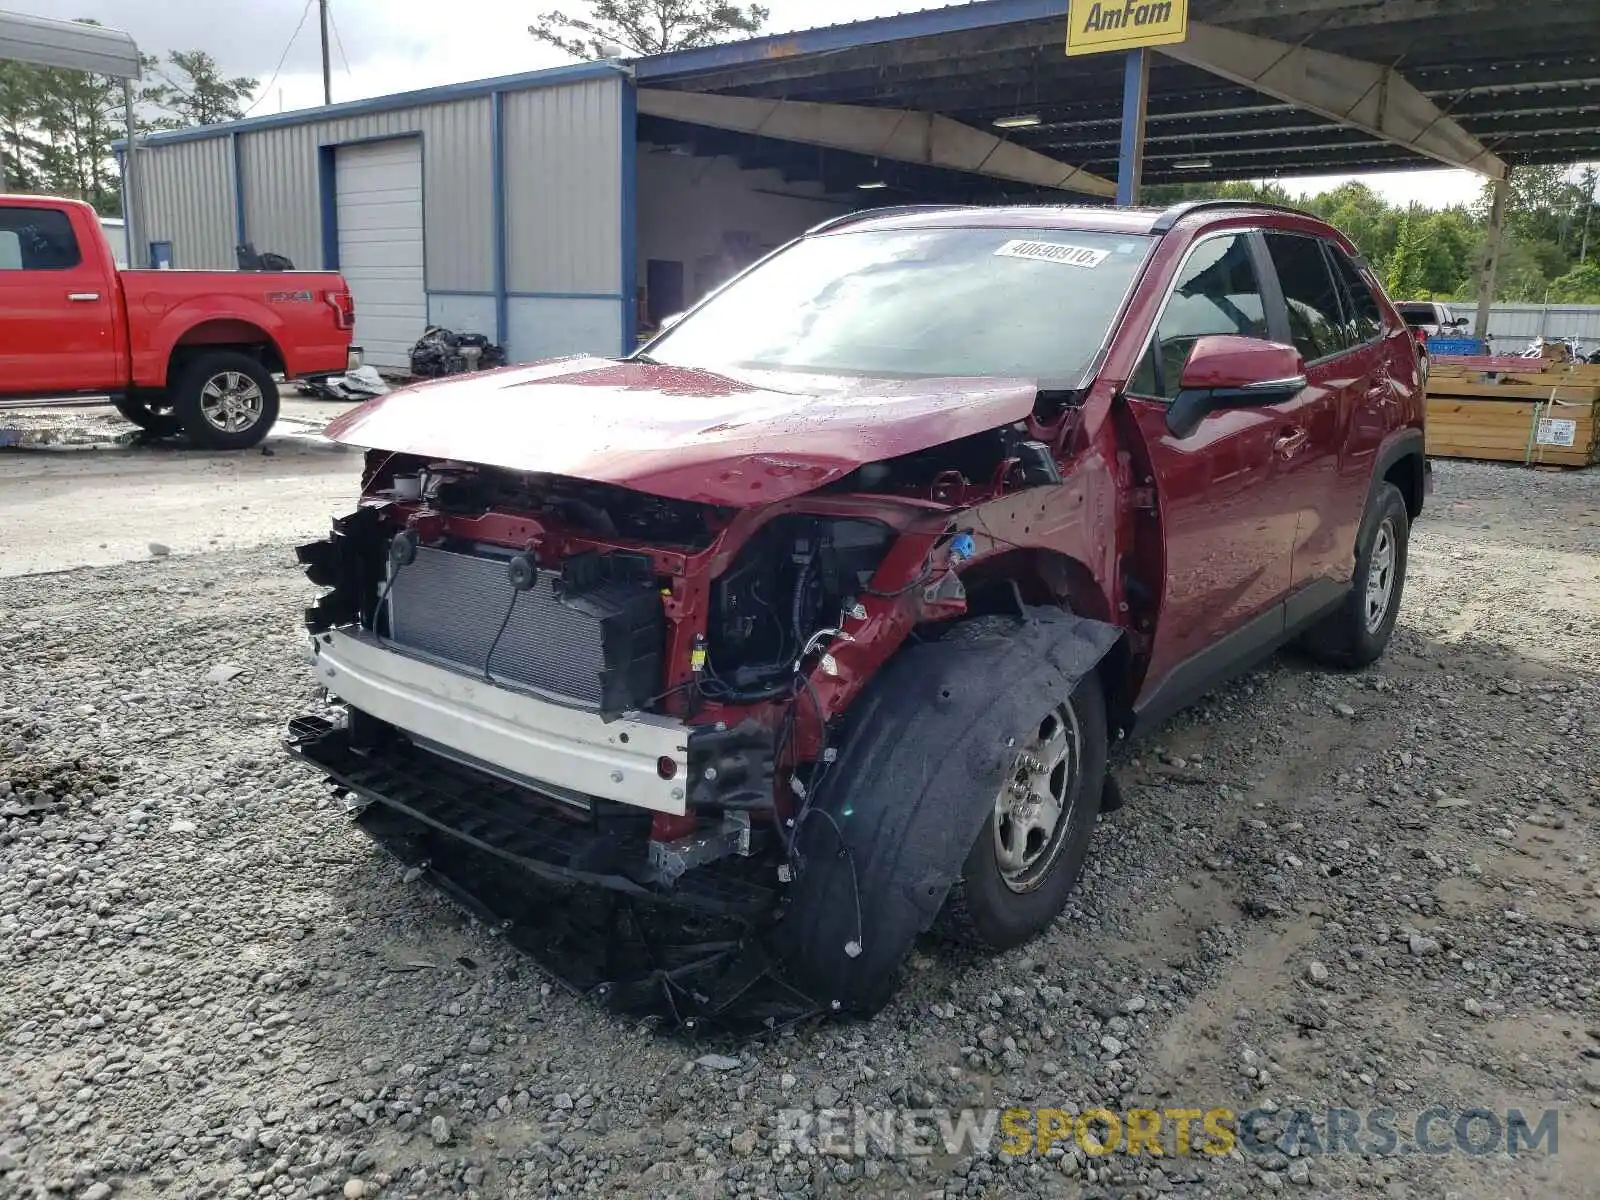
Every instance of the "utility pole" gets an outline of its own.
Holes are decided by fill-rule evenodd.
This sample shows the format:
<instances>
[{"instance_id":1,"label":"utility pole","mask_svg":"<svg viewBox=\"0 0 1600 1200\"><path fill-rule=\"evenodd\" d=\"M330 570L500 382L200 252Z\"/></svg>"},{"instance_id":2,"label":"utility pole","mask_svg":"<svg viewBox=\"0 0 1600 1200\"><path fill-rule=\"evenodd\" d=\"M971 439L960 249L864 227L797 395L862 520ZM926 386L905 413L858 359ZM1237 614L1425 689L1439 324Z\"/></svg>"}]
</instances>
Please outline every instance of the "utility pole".
<instances>
[{"instance_id":1,"label":"utility pole","mask_svg":"<svg viewBox=\"0 0 1600 1200\"><path fill-rule=\"evenodd\" d=\"M332 106L330 45L329 40L329 0L319 0L321 41L322 70L324 90L324 104Z\"/></svg>"}]
</instances>

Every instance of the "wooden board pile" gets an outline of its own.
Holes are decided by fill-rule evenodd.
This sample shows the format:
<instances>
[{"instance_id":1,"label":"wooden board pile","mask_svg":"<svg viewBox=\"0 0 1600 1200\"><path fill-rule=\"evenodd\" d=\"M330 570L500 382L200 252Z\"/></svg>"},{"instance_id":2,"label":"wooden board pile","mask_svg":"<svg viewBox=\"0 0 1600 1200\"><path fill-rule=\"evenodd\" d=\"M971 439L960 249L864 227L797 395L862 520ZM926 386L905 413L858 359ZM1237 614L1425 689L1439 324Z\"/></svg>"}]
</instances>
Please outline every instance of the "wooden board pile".
<instances>
[{"instance_id":1,"label":"wooden board pile","mask_svg":"<svg viewBox=\"0 0 1600 1200\"><path fill-rule=\"evenodd\" d=\"M1494 460L1536 465L1583 467L1600 461L1600 366L1524 359L1519 367L1486 369L1471 359L1457 363L1442 356L1433 362L1428 382L1427 451L1431 456Z\"/></svg>"}]
</instances>

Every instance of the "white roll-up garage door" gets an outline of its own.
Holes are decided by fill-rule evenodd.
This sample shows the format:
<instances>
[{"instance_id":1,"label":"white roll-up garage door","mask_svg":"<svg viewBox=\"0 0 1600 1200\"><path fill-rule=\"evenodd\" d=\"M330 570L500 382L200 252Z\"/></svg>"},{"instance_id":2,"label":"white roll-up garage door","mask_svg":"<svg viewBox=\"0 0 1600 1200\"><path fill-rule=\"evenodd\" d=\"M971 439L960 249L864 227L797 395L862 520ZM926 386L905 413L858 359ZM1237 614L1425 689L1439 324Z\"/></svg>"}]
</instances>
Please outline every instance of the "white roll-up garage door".
<instances>
[{"instance_id":1,"label":"white roll-up garage door","mask_svg":"<svg viewBox=\"0 0 1600 1200\"><path fill-rule=\"evenodd\" d=\"M410 349L426 328L427 310L423 244L423 200L421 139L405 138L337 148L336 155L336 202L340 270L348 284L356 305L355 343L363 348L366 362L379 367L408 368Z\"/></svg>"}]
</instances>

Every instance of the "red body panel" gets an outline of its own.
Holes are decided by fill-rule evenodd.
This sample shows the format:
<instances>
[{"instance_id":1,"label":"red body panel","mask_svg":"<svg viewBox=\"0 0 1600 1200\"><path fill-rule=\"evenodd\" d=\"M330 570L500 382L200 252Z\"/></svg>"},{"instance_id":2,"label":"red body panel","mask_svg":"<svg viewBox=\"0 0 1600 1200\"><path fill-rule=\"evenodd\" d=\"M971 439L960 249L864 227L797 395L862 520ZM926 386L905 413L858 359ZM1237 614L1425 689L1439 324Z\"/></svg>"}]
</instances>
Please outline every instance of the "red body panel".
<instances>
[{"instance_id":1,"label":"red body panel","mask_svg":"<svg viewBox=\"0 0 1600 1200\"><path fill-rule=\"evenodd\" d=\"M338 273L326 272L118 271L92 208L80 202L50 197L0 195L0 208L52 209L68 215L81 260L69 269L0 270L0 395L46 395L164 387L173 348L179 344L270 344L290 377L342 371L346 368L352 331L340 328L327 296L348 291Z\"/></svg>"},{"instance_id":2,"label":"red body panel","mask_svg":"<svg viewBox=\"0 0 1600 1200\"><path fill-rule=\"evenodd\" d=\"M904 455L1027 418L1037 391L1031 380L955 379L900 381L745 372L740 378L642 363L576 357L414 386L377 398L331 423L326 434L337 442L442 459L594 480L679 499L738 508L770 503L825 486L863 464Z\"/></svg>"},{"instance_id":3,"label":"red body panel","mask_svg":"<svg viewBox=\"0 0 1600 1200\"><path fill-rule=\"evenodd\" d=\"M86 253L77 267L47 271L0 270L0 392L20 393L86 391L114 387L123 377L126 359L122 300L113 275L109 280L98 258Z\"/></svg>"},{"instance_id":4,"label":"red body panel","mask_svg":"<svg viewBox=\"0 0 1600 1200\"><path fill-rule=\"evenodd\" d=\"M130 380L138 387L163 387L172 349L181 339L194 340L193 332L209 323L226 323L212 335L202 333L198 340L221 342L255 339L249 330L262 330L282 355L286 377L345 371L352 334L335 326L334 311L326 298L329 293L346 290L340 275L329 272L228 272L140 270L119 273L126 302L131 359Z\"/></svg>"},{"instance_id":5,"label":"red body panel","mask_svg":"<svg viewBox=\"0 0 1600 1200\"><path fill-rule=\"evenodd\" d=\"M1197 432L1184 440L1171 437L1166 428L1166 405L1131 398L1127 401L1145 439L1158 487L1166 552L1161 610L1145 680L1146 690L1160 683L1174 667L1279 602L1288 589L1297 515L1291 495L1280 480L1274 448L1288 421L1272 409L1232 409L1207 415Z\"/></svg>"}]
</instances>

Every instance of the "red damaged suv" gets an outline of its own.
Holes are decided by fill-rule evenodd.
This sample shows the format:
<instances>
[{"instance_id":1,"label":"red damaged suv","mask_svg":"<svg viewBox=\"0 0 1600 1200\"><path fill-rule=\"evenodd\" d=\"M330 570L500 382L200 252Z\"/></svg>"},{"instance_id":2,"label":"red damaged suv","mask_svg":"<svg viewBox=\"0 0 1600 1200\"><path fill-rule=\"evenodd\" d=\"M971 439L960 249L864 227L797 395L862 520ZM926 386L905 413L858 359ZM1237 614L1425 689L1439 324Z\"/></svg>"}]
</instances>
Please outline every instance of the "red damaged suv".
<instances>
[{"instance_id":1,"label":"red damaged suv","mask_svg":"<svg viewBox=\"0 0 1600 1200\"><path fill-rule=\"evenodd\" d=\"M885 1003L913 939L936 922L987 948L1014 947L1051 924L1079 876L1096 816L1121 798L1107 771L1108 739L1141 731L1291 641L1334 666L1361 667L1384 652L1402 599L1409 529L1428 491L1422 384L1407 327L1346 238L1308 215L1262 206L1207 201L1162 211L1059 207L913 208L861 213L822 225L732 280L629 360L563 359L419 385L380 398L334 423L332 438L368 448L360 506L300 556L325 593L308 614L314 670L330 705L291 722L289 744L361 805L361 825L459 900L506 922L514 938L577 987L688 1019L741 1015L769 1022L815 1011L871 1011Z\"/></svg>"}]
</instances>

